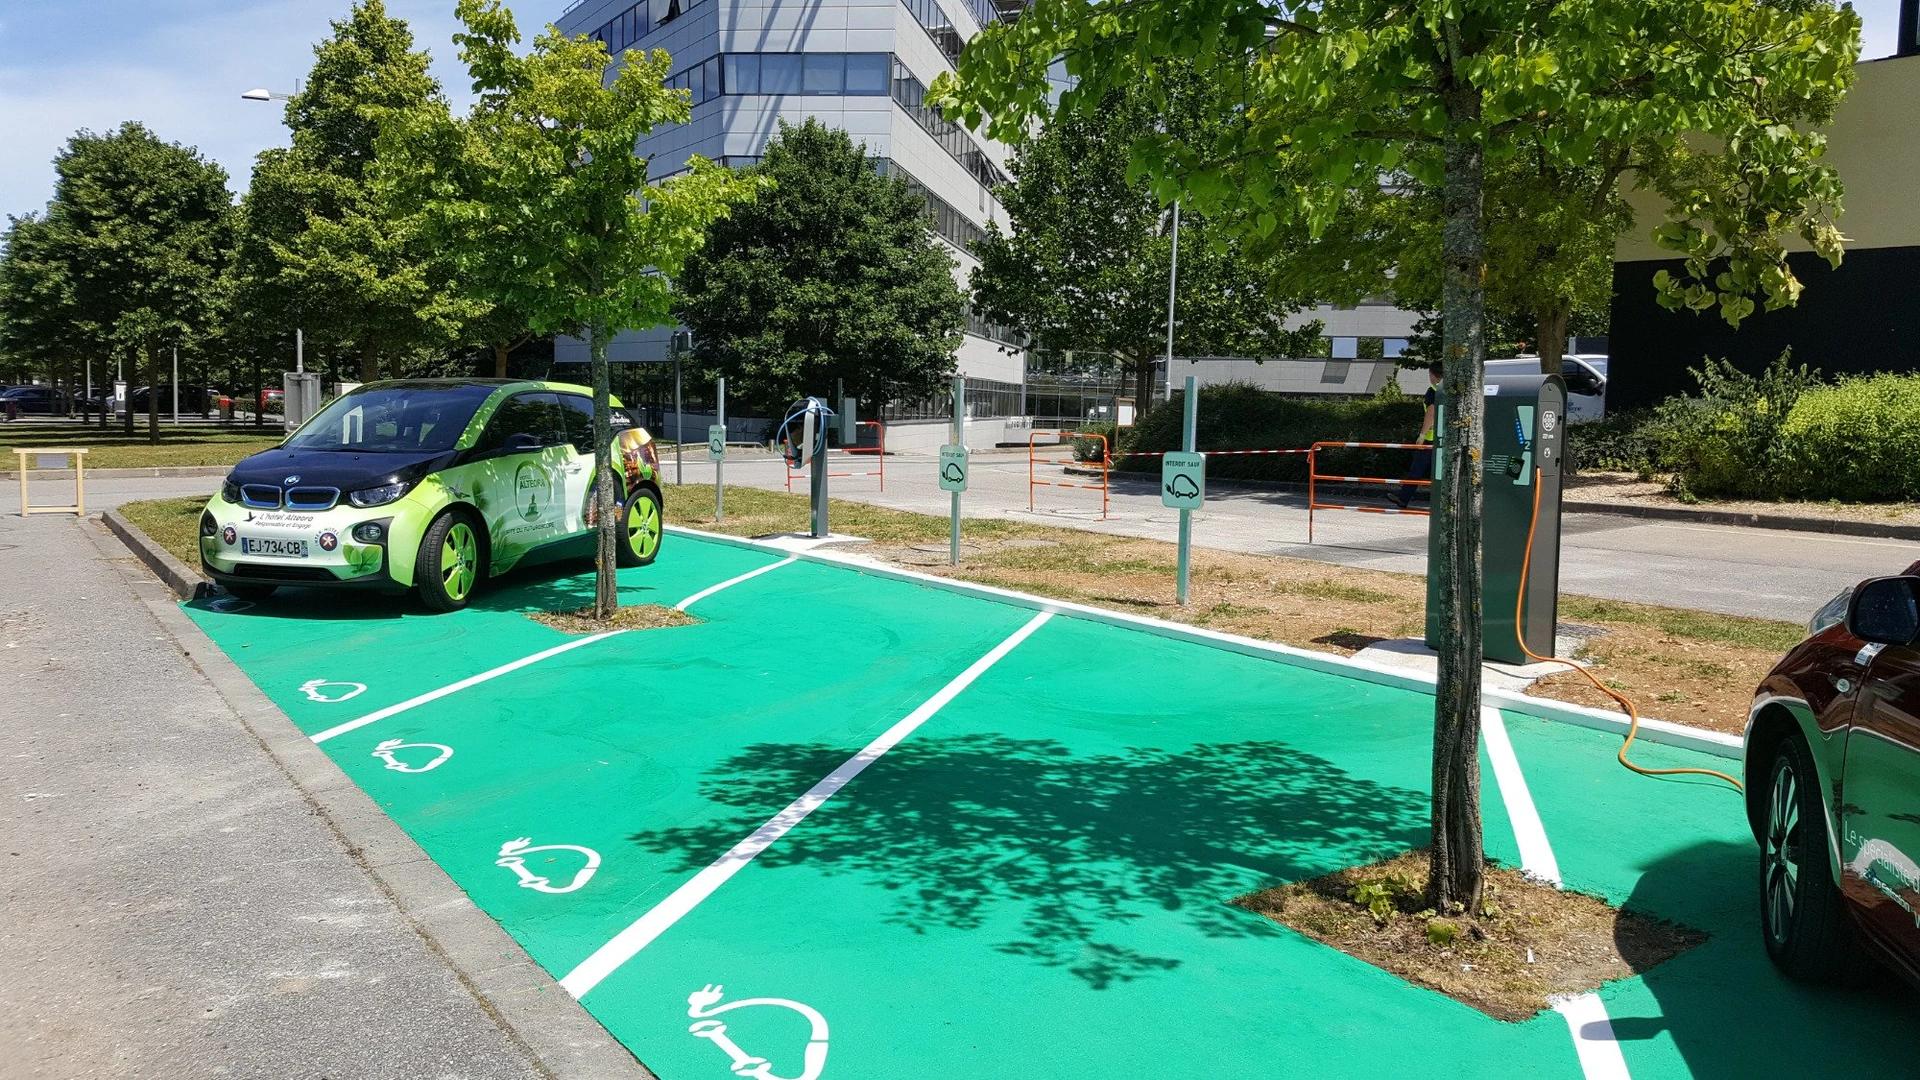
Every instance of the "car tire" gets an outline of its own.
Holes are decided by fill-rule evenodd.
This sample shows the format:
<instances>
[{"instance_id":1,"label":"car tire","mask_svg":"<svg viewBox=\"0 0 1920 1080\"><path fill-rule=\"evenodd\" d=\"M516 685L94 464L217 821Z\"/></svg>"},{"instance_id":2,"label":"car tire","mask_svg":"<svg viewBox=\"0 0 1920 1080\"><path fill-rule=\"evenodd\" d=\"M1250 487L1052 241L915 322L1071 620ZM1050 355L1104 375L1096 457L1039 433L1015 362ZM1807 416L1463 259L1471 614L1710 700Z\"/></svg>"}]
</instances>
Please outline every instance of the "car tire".
<instances>
[{"instance_id":1,"label":"car tire","mask_svg":"<svg viewBox=\"0 0 1920 1080\"><path fill-rule=\"evenodd\" d=\"M223 587L227 593L239 600L256 603L266 600L275 593L277 586L272 584L229 584Z\"/></svg>"},{"instance_id":2,"label":"car tire","mask_svg":"<svg viewBox=\"0 0 1920 1080\"><path fill-rule=\"evenodd\" d=\"M433 612L442 613L456 611L466 607L482 575L480 560L481 544L478 527L470 516L448 509L435 518L422 538L415 566L415 587L424 605Z\"/></svg>"},{"instance_id":3,"label":"car tire","mask_svg":"<svg viewBox=\"0 0 1920 1080\"><path fill-rule=\"evenodd\" d=\"M651 564L657 557L664 538L664 516L660 493L650 485L640 485L622 508L618 538L616 543L617 565L623 568L639 567Z\"/></svg>"},{"instance_id":4,"label":"car tire","mask_svg":"<svg viewBox=\"0 0 1920 1080\"><path fill-rule=\"evenodd\" d=\"M1831 868L1827 822L1818 777L1809 747L1797 736L1785 740L1776 752L1765 796L1759 880L1762 936L1769 956L1779 969L1793 978L1812 981L1833 981L1852 967L1855 956L1849 917Z\"/></svg>"}]
</instances>

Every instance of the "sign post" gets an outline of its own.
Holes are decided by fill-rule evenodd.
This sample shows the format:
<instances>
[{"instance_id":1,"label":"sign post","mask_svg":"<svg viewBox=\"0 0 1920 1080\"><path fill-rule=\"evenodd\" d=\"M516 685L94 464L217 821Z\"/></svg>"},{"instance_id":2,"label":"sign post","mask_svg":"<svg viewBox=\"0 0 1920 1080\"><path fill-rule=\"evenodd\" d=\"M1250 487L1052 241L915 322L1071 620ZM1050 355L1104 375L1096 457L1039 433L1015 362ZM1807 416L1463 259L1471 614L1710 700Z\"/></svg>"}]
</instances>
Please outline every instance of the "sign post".
<instances>
[{"instance_id":1,"label":"sign post","mask_svg":"<svg viewBox=\"0 0 1920 1080\"><path fill-rule=\"evenodd\" d=\"M967 453L965 443L965 376L955 375L952 384L953 415L952 432L953 442L939 449L939 487L951 493L950 545L950 564L957 566L960 561L961 495L967 488Z\"/></svg>"},{"instance_id":2,"label":"sign post","mask_svg":"<svg viewBox=\"0 0 1920 1080\"><path fill-rule=\"evenodd\" d=\"M1197 395L1196 376L1188 375L1185 380L1183 396L1183 452L1163 455L1162 486L1163 505L1180 511L1177 564L1177 602L1183 606L1188 603L1190 563L1191 513L1204 504L1205 456L1196 452Z\"/></svg>"},{"instance_id":3,"label":"sign post","mask_svg":"<svg viewBox=\"0 0 1920 1080\"><path fill-rule=\"evenodd\" d=\"M723 469L727 428L725 416L725 377L718 377L716 381L716 424L708 429L708 455L714 466L715 482L715 524L723 521Z\"/></svg>"}]
</instances>

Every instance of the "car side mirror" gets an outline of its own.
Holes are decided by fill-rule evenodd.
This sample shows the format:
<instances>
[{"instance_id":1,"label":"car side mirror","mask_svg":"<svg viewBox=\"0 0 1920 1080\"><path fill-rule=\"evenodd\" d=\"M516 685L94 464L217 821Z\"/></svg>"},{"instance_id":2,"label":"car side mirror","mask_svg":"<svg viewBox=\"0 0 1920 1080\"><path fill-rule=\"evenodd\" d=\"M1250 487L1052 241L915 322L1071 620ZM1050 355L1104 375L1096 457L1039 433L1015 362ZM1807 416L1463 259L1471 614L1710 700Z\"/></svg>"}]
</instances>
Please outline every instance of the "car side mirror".
<instances>
[{"instance_id":1,"label":"car side mirror","mask_svg":"<svg viewBox=\"0 0 1920 1080\"><path fill-rule=\"evenodd\" d=\"M1897 646L1911 645L1920 634L1920 578L1899 576L1873 579L1864 582L1855 589L1847 612L1846 627L1853 636L1868 643Z\"/></svg>"},{"instance_id":2,"label":"car side mirror","mask_svg":"<svg viewBox=\"0 0 1920 1080\"><path fill-rule=\"evenodd\" d=\"M538 436L526 433L515 433L508 436L503 445L503 452L509 454L524 453L540 450L545 446L545 441Z\"/></svg>"}]
</instances>

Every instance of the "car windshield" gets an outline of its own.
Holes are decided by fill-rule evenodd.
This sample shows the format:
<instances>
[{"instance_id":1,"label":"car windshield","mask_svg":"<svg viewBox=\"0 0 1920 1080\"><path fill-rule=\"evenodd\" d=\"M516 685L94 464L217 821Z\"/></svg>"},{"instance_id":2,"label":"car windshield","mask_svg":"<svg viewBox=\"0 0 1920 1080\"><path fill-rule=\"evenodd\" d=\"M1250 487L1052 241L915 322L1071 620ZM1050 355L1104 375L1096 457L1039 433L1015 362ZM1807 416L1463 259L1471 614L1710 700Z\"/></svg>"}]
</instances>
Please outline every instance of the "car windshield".
<instances>
[{"instance_id":1,"label":"car windshield","mask_svg":"<svg viewBox=\"0 0 1920 1080\"><path fill-rule=\"evenodd\" d=\"M321 451L378 452L432 452L452 450L478 408L497 388L489 386L458 385L439 387L404 386L361 389L332 401L285 443L287 449Z\"/></svg>"}]
</instances>

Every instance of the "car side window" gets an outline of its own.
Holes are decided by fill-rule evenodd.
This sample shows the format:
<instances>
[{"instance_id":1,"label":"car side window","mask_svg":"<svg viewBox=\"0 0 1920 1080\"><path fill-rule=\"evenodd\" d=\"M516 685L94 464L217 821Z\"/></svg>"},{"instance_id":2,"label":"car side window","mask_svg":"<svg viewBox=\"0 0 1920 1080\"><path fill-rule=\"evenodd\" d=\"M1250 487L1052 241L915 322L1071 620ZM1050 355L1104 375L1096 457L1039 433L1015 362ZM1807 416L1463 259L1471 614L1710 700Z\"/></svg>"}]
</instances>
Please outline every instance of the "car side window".
<instances>
[{"instance_id":1,"label":"car side window","mask_svg":"<svg viewBox=\"0 0 1920 1080\"><path fill-rule=\"evenodd\" d=\"M594 451L592 434L593 406L591 400L582 395L574 394L562 394L559 398L568 440L577 452L583 455L592 455Z\"/></svg>"},{"instance_id":2,"label":"car side window","mask_svg":"<svg viewBox=\"0 0 1920 1080\"><path fill-rule=\"evenodd\" d=\"M1594 372L1577 362L1569 359L1563 362L1563 378L1570 393L1590 395L1599 392L1602 385Z\"/></svg>"},{"instance_id":3,"label":"car side window","mask_svg":"<svg viewBox=\"0 0 1920 1080\"><path fill-rule=\"evenodd\" d=\"M560 420L558 404L555 395L548 393L528 393L515 395L502 404L490 421L480 445L488 453L506 452L514 435L527 435L539 440L539 446L560 445L564 440L564 428Z\"/></svg>"}]
</instances>

